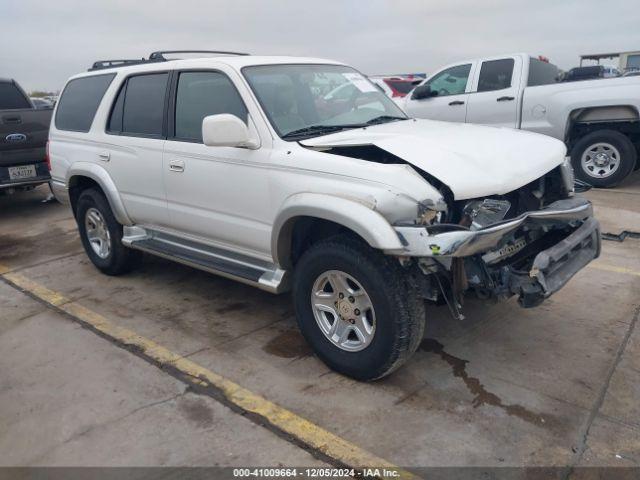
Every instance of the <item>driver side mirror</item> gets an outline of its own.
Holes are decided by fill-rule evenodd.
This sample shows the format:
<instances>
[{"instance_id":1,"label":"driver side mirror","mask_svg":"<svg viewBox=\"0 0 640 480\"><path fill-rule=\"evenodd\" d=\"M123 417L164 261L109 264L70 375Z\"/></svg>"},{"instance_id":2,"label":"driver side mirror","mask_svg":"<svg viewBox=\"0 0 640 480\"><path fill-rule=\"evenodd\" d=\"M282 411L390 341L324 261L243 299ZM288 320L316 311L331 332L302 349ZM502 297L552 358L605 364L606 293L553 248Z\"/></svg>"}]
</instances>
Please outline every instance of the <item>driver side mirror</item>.
<instances>
[{"instance_id":1,"label":"driver side mirror","mask_svg":"<svg viewBox=\"0 0 640 480\"><path fill-rule=\"evenodd\" d=\"M425 84L416 87L413 91L411 98L417 100L425 99L432 97L439 95L437 91L432 91L430 85Z\"/></svg>"},{"instance_id":2,"label":"driver side mirror","mask_svg":"<svg viewBox=\"0 0 640 480\"><path fill-rule=\"evenodd\" d=\"M257 148L257 144L250 136L249 130L247 126L241 119L234 115L230 114L219 114L207 116L203 119L202 126L202 133L203 143L208 146L217 146L238 147Z\"/></svg>"}]
</instances>

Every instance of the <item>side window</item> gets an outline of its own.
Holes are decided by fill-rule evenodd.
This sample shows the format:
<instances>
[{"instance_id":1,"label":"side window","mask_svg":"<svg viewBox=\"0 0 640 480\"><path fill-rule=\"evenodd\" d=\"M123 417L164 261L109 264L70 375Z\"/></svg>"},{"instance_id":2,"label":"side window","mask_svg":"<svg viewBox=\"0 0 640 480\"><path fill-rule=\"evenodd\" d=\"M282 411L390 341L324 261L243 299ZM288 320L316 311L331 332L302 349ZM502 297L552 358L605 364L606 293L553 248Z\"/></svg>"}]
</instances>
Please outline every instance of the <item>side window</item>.
<instances>
[{"instance_id":1,"label":"side window","mask_svg":"<svg viewBox=\"0 0 640 480\"><path fill-rule=\"evenodd\" d=\"M226 113L235 115L246 123L247 119L247 109L232 81L225 74L218 72L182 72L179 76L176 95L175 120L175 137L179 139L202 141L202 121L206 116Z\"/></svg>"},{"instance_id":2,"label":"side window","mask_svg":"<svg viewBox=\"0 0 640 480\"><path fill-rule=\"evenodd\" d=\"M483 62L481 66L477 91L482 92L498 90L509 88L511 85L512 76L514 67L514 59L511 58L507 59L493 60Z\"/></svg>"},{"instance_id":3,"label":"side window","mask_svg":"<svg viewBox=\"0 0 640 480\"><path fill-rule=\"evenodd\" d=\"M471 64L464 64L448 68L441 72L427 82L433 92L438 92L438 96L456 95L465 93L471 69Z\"/></svg>"},{"instance_id":4,"label":"side window","mask_svg":"<svg viewBox=\"0 0 640 480\"><path fill-rule=\"evenodd\" d=\"M149 136L154 137L163 135L164 111L168 77L168 73L155 73L134 76L129 78L121 89L114 103L108 124L107 131L114 133L121 133L129 135Z\"/></svg>"},{"instance_id":5,"label":"side window","mask_svg":"<svg viewBox=\"0 0 640 480\"><path fill-rule=\"evenodd\" d=\"M116 74L105 74L78 78L70 81L65 88L59 101L55 119L55 127L61 130L85 132L89 131L99 105L108 87Z\"/></svg>"}]
</instances>

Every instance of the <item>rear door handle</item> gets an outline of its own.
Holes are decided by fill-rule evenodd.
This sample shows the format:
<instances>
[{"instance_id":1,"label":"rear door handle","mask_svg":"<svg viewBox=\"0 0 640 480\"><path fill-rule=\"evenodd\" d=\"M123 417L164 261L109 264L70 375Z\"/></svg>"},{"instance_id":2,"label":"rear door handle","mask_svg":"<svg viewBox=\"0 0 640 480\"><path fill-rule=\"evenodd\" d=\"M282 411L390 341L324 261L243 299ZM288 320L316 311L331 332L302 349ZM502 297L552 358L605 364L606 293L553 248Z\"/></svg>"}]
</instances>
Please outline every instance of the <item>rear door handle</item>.
<instances>
[{"instance_id":1,"label":"rear door handle","mask_svg":"<svg viewBox=\"0 0 640 480\"><path fill-rule=\"evenodd\" d=\"M99 159L103 161L108 162L110 159L110 153L108 152L102 152L98 154Z\"/></svg>"},{"instance_id":2,"label":"rear door handle","mask_svg":"<svg viewBox=\"0 0 640 480\"><path fill-rule=\"evenodd\" d=\"M466 102L458 100L457 100L455 101L453 101L448 104L450 106L462 105Z\"/></svg>"},{"instance_id":3,"label":"rear door handle","mask_svg":"<svg viewBox=\"0 0 640 480\"><path fill-rule=\"evenodd\" d=\"M185 169L185 165L184 161L180 160L173 160L169 162L169 170L175 172L183 172Z\"/></svg>"},{"instance_id":4,"label":"rear door handle","mask_svg":"<svg viewBox=\"0 0 640 480\"><path fill-rule=\"evenodd\" d=\"M499 102L504 101L511 101L515 99L515 97L511 96L504 96L497 98L498 103Z\"/></svg>"}]
</instances>

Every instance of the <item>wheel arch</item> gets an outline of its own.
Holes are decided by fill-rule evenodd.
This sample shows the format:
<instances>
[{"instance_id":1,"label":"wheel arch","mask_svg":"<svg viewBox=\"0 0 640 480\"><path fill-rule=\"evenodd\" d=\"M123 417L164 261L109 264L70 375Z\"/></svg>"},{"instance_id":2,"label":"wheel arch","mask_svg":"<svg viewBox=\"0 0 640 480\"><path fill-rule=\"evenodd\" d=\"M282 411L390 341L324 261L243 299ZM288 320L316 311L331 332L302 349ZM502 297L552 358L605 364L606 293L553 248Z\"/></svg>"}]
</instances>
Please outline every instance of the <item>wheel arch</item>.
<instances>
[{"instance_id":1,"label":"wheel arch","mask_svg":"<svg viewBox=\"0 0 640 480\"><path fill-rule=\"evenodd\" d=\"M565 133L565 142L569 149L583 136L597 130L609 129L618 131L628 136L633 135L640 135L640 113L635 105L621 104L619 105L609 105L575 108L569 112Z\"/></svg>"},{"instance_id":2,"label":"wheel arch","mask_svg":"<svg viewBox=\"0 0 640 480\"><path fill-rule=\"evenodd\" d=\"M396 232L383 216L369 206L356 200L330 195L311 193L301 193L288 198L276 218L272 231L271 246L275 262L283 268L287 269L292 267L295 261L296 247L293 241L296 234L304 233L312 235L316 232L323 232L321 237L327 237L326 233L347 231L357 236L373 248L388 251L402 251L403 246Z\"/></svg>"},{"instance_id":3,"label":"wheel arch","mask_svg":"<svg viewBox=\"0 0 640 480\"><path fill-rule=\"evenodd\" d=\"M75 215L77 200L82 190L96 186L100 189L105 196L116 219L121 225L132 225L121 198L113 181L107 172L99 166L91 163L79 162L73 165L68 171L66 183L69 191L70 202Z\"/></svg>"}]
</instances>

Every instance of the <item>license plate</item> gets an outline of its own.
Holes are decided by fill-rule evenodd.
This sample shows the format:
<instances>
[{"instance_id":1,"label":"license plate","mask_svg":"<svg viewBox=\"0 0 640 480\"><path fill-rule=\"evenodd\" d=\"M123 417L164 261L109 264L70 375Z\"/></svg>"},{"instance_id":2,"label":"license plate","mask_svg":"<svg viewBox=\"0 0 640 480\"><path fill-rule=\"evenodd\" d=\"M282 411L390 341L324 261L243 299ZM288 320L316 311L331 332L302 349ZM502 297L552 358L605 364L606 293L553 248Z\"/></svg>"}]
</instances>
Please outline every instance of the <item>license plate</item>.
<instances>
[{"instance_id":1,"label":"license plate","mask_svg":"<svg viewBox=\"0 0 640 480\"><path fill-rule=\"evenodd\" d=\"M35 165L23 165L25 166L8 167L9 177L10 180L20 180L25 179L32 178L37 176Z\"/></svg>"}]
</instances>

